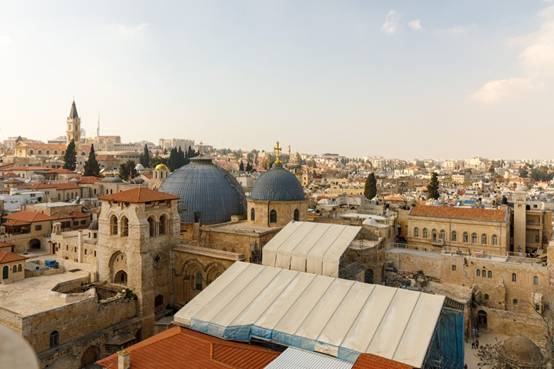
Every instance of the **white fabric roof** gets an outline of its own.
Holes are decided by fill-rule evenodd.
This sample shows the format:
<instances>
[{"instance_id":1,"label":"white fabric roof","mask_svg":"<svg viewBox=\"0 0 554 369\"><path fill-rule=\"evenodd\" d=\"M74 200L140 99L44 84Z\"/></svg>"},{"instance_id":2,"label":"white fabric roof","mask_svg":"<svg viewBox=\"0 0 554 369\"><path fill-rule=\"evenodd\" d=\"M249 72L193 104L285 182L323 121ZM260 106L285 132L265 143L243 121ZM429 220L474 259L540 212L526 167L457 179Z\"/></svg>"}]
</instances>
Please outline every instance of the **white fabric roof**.
<instances>
[{"instance_id":1,"label":"white fabric roof","mask_svg":"<svg viewBox=\"0 0 554 369\"><path fill-rule=\"evenodd\" d=\"M317 353L312 352L289 347L264 369L350 369L353 367L353 363L347 361L341 360Z\"/></svg>"},{"instance_id":2,"label":"white fabric roof","mask_svg":"<svg viewBox=\"0 0 554 369\"><path fill-rule=\"evenodd\" d=\"M360 231L362 227L343 225L308 222L291 222L285 227L263 247L262 265L272 266L334 277L338 277L340 258Z\"/></svg>"},{"instance_id":3,"label":"white fabric roof","mask_svg":"<svg viewBox=\"0 0 554 369\"><path fill-rule=\"evenodd\" d=\"M344 358L340 354L346 352L369 353L420 368L426 356L444 301L445 297L407 290L347 280L242 262L236 262L218 278L177 313L174 318L176 323L228 339L247 340L255 336L283 344L332 354Z\"/></svg>"}]
</instances>

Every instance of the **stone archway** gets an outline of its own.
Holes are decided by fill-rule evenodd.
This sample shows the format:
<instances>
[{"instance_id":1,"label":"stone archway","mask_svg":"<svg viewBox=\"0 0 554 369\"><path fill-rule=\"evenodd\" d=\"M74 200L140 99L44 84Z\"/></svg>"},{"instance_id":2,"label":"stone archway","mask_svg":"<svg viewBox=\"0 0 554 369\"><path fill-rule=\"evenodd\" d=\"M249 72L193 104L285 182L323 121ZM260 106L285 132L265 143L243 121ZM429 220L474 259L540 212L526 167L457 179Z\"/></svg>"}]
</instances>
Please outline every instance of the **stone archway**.
<instances>
[{"instance_id":1,"label":"stone archway","mask_svg":"<svg viewBox=\"0 0 554 369\"><path fill-rule=\"evenodd\" d=\"M113 281L113 283L117 284L126 285L127 283L127 273L123 270L119 270L115 275Z\"/></svg>"},{"instance_id":2,"label":"stone archway","mask_svg":"<svg viewBox=\"0 0 554 369\"><path fill-rule=\"evenodd\" d=\"M41 248L41 242L40 240L35 238L36 239L31 239L29 242L29 249L32 250L40 250Z\"/></svg>"},{"instance_id":3,"label":"stone archway","mask_svg":"<svg viewBox=\"0 0 554 369\"><path fill-rule=\"evenodd\" d=\"M222 264L218 263L211 263L206 269L206 287L210 284L225 271L225 267Z\"/></svg>"},{"instance_id":4,"label":"stone archway","mask_svg":"<svg viewBox=\"0 0 554 369\"><path fill-rule=\"evenodd\" d=\"M127 281L127 270L126 255L123 253L118 251L113 254L110 258L109 265L111 279L114 283L126 285Z\"/></svg>"},{"instance_id":5,"label":"stone archway","mask_svg":"<svg viewBox=\"0 0 554 369\"><path fill-rule=\"evenodd\" d=\"M83 353L81 357L81 364L80 368L87 368L93 364L98 360L100 355L100 351L98 347L96 346L89 346Z\"/></svg>"},{"instance_id":6,"label":"stone archway","mask_svg":"<svg viewBox=\"0 0 554 369\"><path fill-rule=\"evenodd\" d=\"M479 329L486 330L488 326L487 315L487 313L483 310L479 310L477 316L477 328Z\"/></svg>"}]
</instances>

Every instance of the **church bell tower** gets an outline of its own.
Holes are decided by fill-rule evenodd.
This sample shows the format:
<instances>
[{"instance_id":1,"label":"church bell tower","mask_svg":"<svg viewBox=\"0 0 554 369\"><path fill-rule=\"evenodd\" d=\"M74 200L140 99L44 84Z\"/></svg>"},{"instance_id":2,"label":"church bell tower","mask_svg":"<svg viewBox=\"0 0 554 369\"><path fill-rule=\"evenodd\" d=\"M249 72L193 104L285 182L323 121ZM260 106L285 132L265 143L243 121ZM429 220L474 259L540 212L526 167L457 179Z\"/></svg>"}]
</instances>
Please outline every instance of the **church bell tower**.
<instances>
[{"instance_id":1,"label":"church bell tower","mask_svg":"<svg viewBox=\"0 0 554 369\"><path fill-rule=\"evenodd\" d=\"M70 143L72 139L77 144L79 144L81 137L81 124L80 119L77 112L75 101L73 101L71 108L70 113L67 119L67 143Z\"/></svg>"}]
</instances>

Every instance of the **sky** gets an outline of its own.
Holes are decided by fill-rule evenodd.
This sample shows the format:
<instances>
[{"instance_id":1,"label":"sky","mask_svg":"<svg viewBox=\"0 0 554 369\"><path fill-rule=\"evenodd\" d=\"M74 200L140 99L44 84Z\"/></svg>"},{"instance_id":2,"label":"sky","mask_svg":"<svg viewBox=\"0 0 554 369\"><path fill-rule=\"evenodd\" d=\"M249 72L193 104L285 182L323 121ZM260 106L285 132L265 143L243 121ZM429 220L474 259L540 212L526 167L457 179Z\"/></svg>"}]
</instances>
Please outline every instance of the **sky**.
<instances>
[{"instance_id":1,"label":"sky","mask_svg":"<svg viewBox=\"0 0 554 369\"><path fill-rule=\"evenodd\" d=\"M99 118L103 135L121 135L125 142L175 137L189 138L219 147L271 149L276 141L302 153L334 152L352 156L381 156L393 158L466 158L478 155L492 158L553 159L554 155L554 2L542 0L459 1L281 0L113 1L0 0L0 139L17 135L44 140L64 135L72 98L75 102L87 135L94 136Z\"/></svg>"}]
</instances>

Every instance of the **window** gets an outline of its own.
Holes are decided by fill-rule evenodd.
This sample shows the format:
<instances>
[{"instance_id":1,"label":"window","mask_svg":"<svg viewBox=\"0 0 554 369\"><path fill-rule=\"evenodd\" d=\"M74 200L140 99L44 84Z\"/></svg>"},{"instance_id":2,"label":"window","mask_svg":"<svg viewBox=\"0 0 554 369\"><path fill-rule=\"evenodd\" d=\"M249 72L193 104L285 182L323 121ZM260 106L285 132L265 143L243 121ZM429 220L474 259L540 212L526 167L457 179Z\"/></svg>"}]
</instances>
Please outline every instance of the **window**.
<instances>
[{"instance_id":1,"label":"window","mask_svg":"<svg viewBox=\"0 0 554 369\"><path fill-rule=\"evenodd\" d=\"M199 271L195 273L194 280L194 289L197 290L202 290L203 286L202 273Z\"/></svg>"},{"instance_id":2,"label":"window","mask_svg":"<svg viewBox=\"0 0 554 369\"><path fill-rule=\"evenodd\" d=\"M487 272L484 268L482 271L482 277L485 278L487 277Z\"/></svg>"},{"instance_id":3,"label":"window","mask_svg":"<svg viewBox=\"0 0 554 369\"><path fill-rule=\"evenodd\" d=\"M13 273L16 273L17 271L17 265L13 265L12 270Z\"/></svg>"},{"instance_id":4,"label":"window","mask_svg":"<svg viewBox=\"0 0 554 369\"><path fill-rule=\"evenodd\" d=\"M129 225L128 218L124 216L121 219L121 237L127 237L129 234Z\"/></svg>"},{"instance_id":5,"label":"window","mask_svg":"<svg viewBox=\"0 0 554 369\"><path fill-rule=\"evenodd\" d=\"M155 222L153 218L151 217L148 218L149 230L149 236L151 237L155 237Z\"/></svg>"},{"instance_id":6,"label":"window","mask_svg":"<svg viewBox=\"0 0 554 369\"><path fill-rule=\"evenodd\" d=\"M512 273L512 282L516 282L517 281L517 277L516 273Z\"/></svg>"},{"instance_id":7,"label":"window","mask_svg":"<svg viewBox=\"0 0 554 369\"><path fill-rule=\"evenodd\" d=\"M452 271L456 271L456 265L451 265L451 269Z\"/></svg>"},{"instance_id":8,"label":"window","mask_svg":"<svg viewBox=\"0 0 554 369\"><path fill-rule=\"evenodd\" d=\"M114 215L113 214L110 218L110 234L113 235L117 235L118 233L118 221L116 216Z\"/></svg>"},{"instance_id":9,"label":"window","mask_svg":"<svg viewBox=\"0 0 554 369\"><path fill-rule=\"evenodd\" d=\"M422 231L423 235L423 238L428 238L428 232L427 228L423 228L423 233Z\"/></svg>"},{"instance_id":10,"label":"window","mask_svg":"<svg viewBox=\"0 0 554 369\"><path fill-rule=\"evenodd\" d=\"M439 235L439 239L441 240L445 240L445 232L444 230L440 230Z\"/></svg>"},{"instance_id":11,"label":"window","mask_svg":"<svg viewBox=\"0 0 554 369\"><path fill-rule=\"evenodd\" d=\"M487 243L487 236L486 234L482 234L481 237L481 244L486 245Z\"/></svg>"},{"instance_id":12,"label":"window","mask_svg":"<svg viewBox=\"0 0 554 369\"><path fill-rule=\"evenodd\" d=\"M256 214L254 213L256 213L254 208L251 208L250 213L250 219L251 221L255 221Z\"/></svg>"},{"instance_id":13,"label":"window","mask_svg":"<svg viewBox=\"0 0 554 369\"><path fill-rule=\"evenodd\" d=\"M162 215L160 218L159 223L159 233L160 235L164 235L166 234L167 224L167 217L166 215Z\"/></svg>"},{"instance_id":14,"label":"window","mask_svg":"<svg viewBox=\"0 0 554 369\"><path fill-rule=\"evenodd\" d=\"M476 244L477 242L477 235L476 233L472 233L471 238L471 242L472 244Z\"/></svg>"},{"instance_id":15,"label":"window","mask_svg":"<svg viewBox=\"0 0 554 369\"><path fill-rule=\"evenodd\" d=\"M538 285L539 284L539 280L538 276L534 276L533 279L533 283L534 285Z\"/></svg>"},{"instance_id":16,"label":"window","mask_svg":"<svg viewBox=\"0 0 554 369\"><path fill-rule=\"evenodd\" d=\"M275 211L274 209L270 211L270 215L269 220L270 223L276 223L277 221L277 214L276 209Z\"/></svg>"},{"instance_id":17,"label":"window","mask_svg":"<svg viewBox=\"0 0 554 369\"><path fill-rule=\"evenodd\" d=\"M58 331L54 331L50 333L50 338L49 336L50 348L52 348L57 347L59 344L59 333Z\"/></svg>"},{"instance_id":18,"label":"window","mask_svg":"<svg viewBox=\"0 0 554 369\"><path fill-rule=\"evenodd\" d=\"M489 295L488 294L484 294L484 300L489 300Z\"/></svg>"},{"instance_id":19,"label":"window","mask_svg":"<svg viewBox=\"0 0 554 369\"><path fill-rule=\"evenodd\" d=\"M432 231L432 241L436 241L437 239L437 232L434 228Z\"/></svg>"},{"instance_id":20,"label":"window","mask_svg":"<svg viewBox=\"0 0 554 369\"><path fill-rule=\"evenodd\" d=\"M492 235L491 240L491 244L493 245L497 245L498 243L498 239L497 235Z\"/></svg>"},{"instance_id":21,"label":"window","mask_svg":"<svg viewBox=\"0 0 554 369\"><path fill-rule=\"evenodd\" d=\"M488 271L488 276L487 274L488 278L492 278L492 271Z\"/></svg>"},{"instance_id":22,"label":"window","mask_svg":"<svg viewBox=\"0 0 554 369\"><path fill-rule=\"evenodd\" d=\"M476 276L479 277L481 273L481 272L478 268L476 271Z\"/></svg>"},{"instance_id":23,"label":"window","mask_svg":"<svg viewBox=\"0 0 554 369\"><path fill-rule=\"evenodd\" d=\"M42 225L35 225L35 231L41 231L42 229Z\"/></svg>"},{"instance_id":24,"label":"window","mask_svg":"<svg viewBox=\"0 0 554 369\"><path fill-rule=\"evenodd\" d=\"M413 231L413 236L415 237L419 237L419 228L417 227L415 227Z\"/></svg>"},{"instance_id":25,"label":"window","mask_svg":"<svg viewBox=\"0 0 554 369\"><path fill-rule=\"evenodd\" d=\"M452 231L451 234L451 241L456 241L457 239L457 235L456 231Z\"/></svg>"},{"instance_id":26,"label":"window","mask_svg":"<svg viewBox=\"0 0 554 369\"><path fill-rule=\"evenodd\" d=\"M296 209L294 211L293 219L294 221L298 221L300 220L299 211L300 210Z\"/></svg>"},{"instance_id":27,"label":"window","mask_svg":"<svg viewBox=\"0 0 554 369\"><path fill-rule=\"evenodd\" d=\"M18 264L18 272L21 272L22 270L22 264Z\"/></svg>"},{"instance_id":28,"label":"window","mask_svg":"<svg viewBox=\"0 0 554 369\"><path fill-rule=\"evenodd\" d=\"M468 233L466 232L464 232L463 235L463 241L464 243L468 243L469 241Z\"/></svg>"},{"instance_id":29,"label":"window","mask_svg":"<svg viewBox=\"0 0 554 369\"><path fill-rule=\"evenodd\" d=\"M518 299L513 298L515 299L512 300L513 305L517 305L518 303Z\"/></svg>"}]
</instances>

